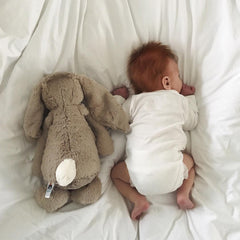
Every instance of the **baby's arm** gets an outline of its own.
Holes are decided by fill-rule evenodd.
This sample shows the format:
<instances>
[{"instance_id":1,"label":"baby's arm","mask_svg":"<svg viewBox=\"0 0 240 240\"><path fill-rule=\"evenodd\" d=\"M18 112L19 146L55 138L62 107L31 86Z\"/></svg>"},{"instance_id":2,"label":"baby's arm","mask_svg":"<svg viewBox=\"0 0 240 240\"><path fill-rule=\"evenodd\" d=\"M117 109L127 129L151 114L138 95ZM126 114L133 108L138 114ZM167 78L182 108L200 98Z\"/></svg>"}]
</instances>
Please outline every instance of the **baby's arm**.
<instances>
[{"instance_id":1,"label":"baby's arm","mask_svg":"<svg viewBox=\"0 0 240 240\"><path fill-rule=\"evenodd\" d=\"M184 98L184 103L185 119L184 123L183 128L185 131L189 131L195 128L197 124L198 120L198 111L195 96L193 95L191 95Z\"/></svg>"}]
</instances>

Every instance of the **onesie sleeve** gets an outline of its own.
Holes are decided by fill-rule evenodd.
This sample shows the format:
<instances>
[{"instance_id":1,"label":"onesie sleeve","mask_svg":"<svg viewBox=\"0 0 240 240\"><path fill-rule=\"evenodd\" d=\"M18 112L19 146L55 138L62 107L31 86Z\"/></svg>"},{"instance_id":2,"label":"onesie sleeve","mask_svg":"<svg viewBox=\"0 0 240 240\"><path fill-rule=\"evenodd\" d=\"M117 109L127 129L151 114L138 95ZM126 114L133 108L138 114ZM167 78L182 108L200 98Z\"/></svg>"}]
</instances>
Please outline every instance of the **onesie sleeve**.
<instances>
[{"instance_id":1,"label":"onesie sleeve","mask_svg":"<svg viewBox=\"0 0 240 240\"><path fill-rule=\"evenodd\" d=\"M195 96L193 95L188 96L184 97L184 123L183 128L185 131L189 131L195 128L197 124L198 120L198 111Z\"/></svg>"},{"instance_id":2,"label":"onesie sleeve","mask_svg":"<svg viewBox=\"0 0 240 240\"><path fill-rule=\"evenodd\" d=\"M131 96L127 99L125 99L121 96L119 95L114 95L115 100L121 105L126 114L128 118L129 123L131 121L130 112Z\"/></svg>"}]
</instances>

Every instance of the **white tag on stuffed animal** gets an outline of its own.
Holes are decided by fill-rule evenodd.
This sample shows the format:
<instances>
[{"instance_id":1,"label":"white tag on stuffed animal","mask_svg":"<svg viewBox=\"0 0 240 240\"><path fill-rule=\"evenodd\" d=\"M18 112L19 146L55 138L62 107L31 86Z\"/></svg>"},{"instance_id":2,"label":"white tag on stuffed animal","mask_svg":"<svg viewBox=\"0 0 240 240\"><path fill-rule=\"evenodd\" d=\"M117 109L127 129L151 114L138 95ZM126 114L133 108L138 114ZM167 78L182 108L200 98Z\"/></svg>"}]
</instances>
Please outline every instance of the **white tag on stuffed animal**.
<instances>
[{"instance_id":1,"label":"white tag on stuffed animal","mask_svg":"<svg viewBox=\"0 0 240 240\"><path fill-rule=\"evenodd\" d=\"M50 198L51 192L52 192L54 187L54 183L48 183L47 188L45 195L45 198Z\"/></svg>"}]
</instances>

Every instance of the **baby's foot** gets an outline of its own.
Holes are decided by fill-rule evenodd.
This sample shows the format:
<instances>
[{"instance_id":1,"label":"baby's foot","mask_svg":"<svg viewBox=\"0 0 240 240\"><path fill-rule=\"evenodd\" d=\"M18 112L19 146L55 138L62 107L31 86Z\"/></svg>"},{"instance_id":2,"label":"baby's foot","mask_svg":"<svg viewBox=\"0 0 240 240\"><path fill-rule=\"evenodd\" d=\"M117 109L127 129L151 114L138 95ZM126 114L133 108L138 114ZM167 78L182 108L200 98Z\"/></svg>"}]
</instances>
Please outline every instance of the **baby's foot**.
<instances>
[{"instance_id":1,"label":"baby's foot","mask_svg":"<svg viewBox=\"0 0 240 240\"><path fill-rule=\"evenodd\" d=\"M141 217L142 213L146 212L147 211L149 207L149 203L146 198L147 197L143 196L136 200L136 201L134 205L134 207L131 213L131 217L133 220L137 220Z\"/></svg>"},{"instance_id":2,"label":"baby's foot","mask_svg":"<svg viewBox=\"0 0 240 240\"><path fill-rule=\"evenodd\" d=\"M194 208L194 204L190 199L188 195L182 194L178 194L177 197L177 203L180 209L184 210L189 209L190 209Z\"/></svg>"}]
</instances>

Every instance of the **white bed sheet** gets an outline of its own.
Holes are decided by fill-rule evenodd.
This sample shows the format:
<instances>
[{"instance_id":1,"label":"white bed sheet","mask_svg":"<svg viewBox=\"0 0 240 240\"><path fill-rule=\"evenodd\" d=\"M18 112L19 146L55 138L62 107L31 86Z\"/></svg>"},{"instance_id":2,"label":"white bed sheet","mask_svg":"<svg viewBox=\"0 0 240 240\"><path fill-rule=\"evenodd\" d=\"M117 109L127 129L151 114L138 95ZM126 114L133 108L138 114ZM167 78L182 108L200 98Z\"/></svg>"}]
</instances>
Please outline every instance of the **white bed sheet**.
<instances>
[{"instance_id":1,"label":"white bed sheet","mask_svg":"<svg viewBox=\"0 0 240 240\"><path fill-rule=\"evenodd\" d=\"M240 0L227 0L194 1L186 0L128 0L103 0L99 1L89 0L74 1L54 0L49 1L13 0L6 1L0 0L0 19L0 195L0 239L111 239L132 239L215 240L240 240L240 232L240 93ZM176 204L175 193L148 198L152 204L146 215L137 223L131 221L126 204L109 179L110 168L124 152L124 136L114 132L115 154L103 160L102 170L100 174L103 184L103 193L101 199L94 204L86 207L70 204L57 213L49 214L37 206L33 198L33 193L39 183L37 179L31 177L31 161L34 151L34 144L28 143L25 139L22 126L24 113L29 96L33 88L43 75L58 71L68 71L86 75L98 81L110 90L123 84L128 84L126 73L127 58L132 48L150 40L157 40L169 45L178 54L180 71L185 82L196 87L196 94L199 110L199 124L191 134L191 150L196 163L196 179L192 193L196 208L185 212L178 209Z\"/></svg>"}]
</instances>

